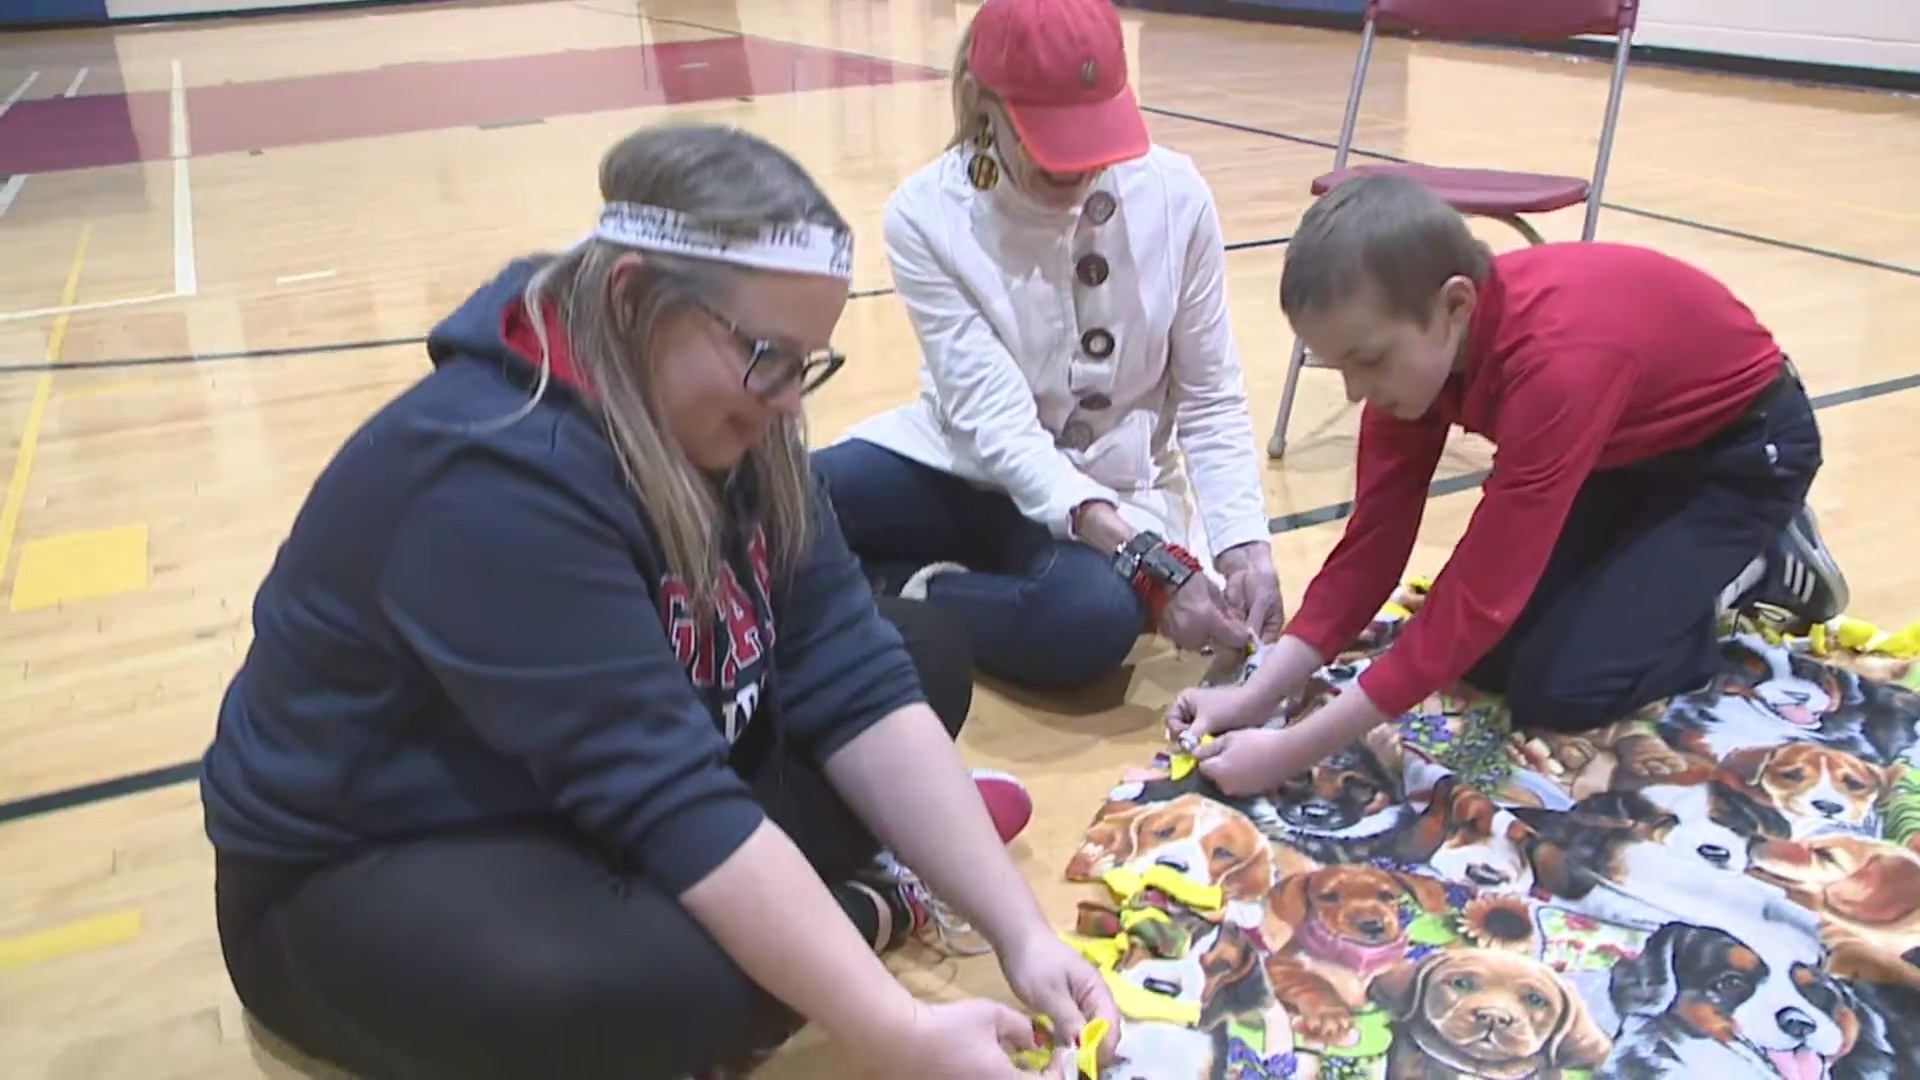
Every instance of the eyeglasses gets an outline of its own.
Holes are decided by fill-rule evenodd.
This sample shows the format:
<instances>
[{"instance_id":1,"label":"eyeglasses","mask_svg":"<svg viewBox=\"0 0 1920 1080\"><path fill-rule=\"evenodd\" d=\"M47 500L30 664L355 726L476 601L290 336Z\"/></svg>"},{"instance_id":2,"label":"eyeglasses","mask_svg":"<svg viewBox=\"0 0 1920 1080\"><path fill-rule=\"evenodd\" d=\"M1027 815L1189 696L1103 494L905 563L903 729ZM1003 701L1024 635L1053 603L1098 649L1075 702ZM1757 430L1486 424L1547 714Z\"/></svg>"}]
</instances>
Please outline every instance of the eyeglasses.
<instances>
[{"instance_id":1,"label":"eyeglasses","mask_svg":"<svg viewBox=\"0 0 1920 1080\"><path fill-rule=\"evenodd\" d=\"M775 397L798 382L802 396L809 395L836 373L846 362L845 354L829 347L802 354L744 331L728 317L704 301L696 301L705 312L734 336L747 351L747 363L742 386L751 393L764 398Z\"/></svg>"}]
</instances>

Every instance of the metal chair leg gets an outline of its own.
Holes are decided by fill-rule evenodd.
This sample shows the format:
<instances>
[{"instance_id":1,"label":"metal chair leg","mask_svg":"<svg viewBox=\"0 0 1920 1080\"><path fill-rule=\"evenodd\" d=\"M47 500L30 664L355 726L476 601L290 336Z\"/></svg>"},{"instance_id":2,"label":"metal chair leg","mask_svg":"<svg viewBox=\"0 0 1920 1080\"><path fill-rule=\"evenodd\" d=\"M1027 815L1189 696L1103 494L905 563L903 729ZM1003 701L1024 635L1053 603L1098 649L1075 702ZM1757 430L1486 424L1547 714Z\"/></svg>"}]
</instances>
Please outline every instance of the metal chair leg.
<instances>
[{"instance_id":1,"label":"metal chair leg","mask_svg":"<svg viewBox=\"0 0 1920 1080\"><path fill-rule=\"evenodd\" d=\"M1303 342L1296 337L1289 362L1282 398L1268 445L1268 454L1271 459L1278 460L1284 457L1287 432L1301 374L1306 362L1306 350Z\"/></svg>"},{"instance_id":2,"label":"metal chair leg","mask_svg":"<svg viewBox=\"0 0 1920 1080\"><path fill-rule=\"evenodd\" d=\"M1499 215L1491 218L1510 226L1520 233L1527 241L1530 246L1536 246L1544 243L1543 237L1527 221L1516 215Z\"/></svg>"}]
</instances>

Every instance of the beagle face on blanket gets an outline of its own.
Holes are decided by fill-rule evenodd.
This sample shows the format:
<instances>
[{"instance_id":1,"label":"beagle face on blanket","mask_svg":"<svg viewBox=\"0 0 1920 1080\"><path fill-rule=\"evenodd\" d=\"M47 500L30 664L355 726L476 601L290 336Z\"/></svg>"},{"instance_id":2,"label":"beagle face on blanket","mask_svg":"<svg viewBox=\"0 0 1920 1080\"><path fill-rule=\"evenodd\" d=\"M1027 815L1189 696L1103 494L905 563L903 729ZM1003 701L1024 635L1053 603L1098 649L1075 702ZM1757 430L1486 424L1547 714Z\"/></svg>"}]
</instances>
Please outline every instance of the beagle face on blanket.
<instances>
[{"instance_id":1,"label":"beagle face on blanket","mask_svg":"<svg viewBox=\"0 0 1920 1080\"><path fill-rule=\"evenodd\" d=\"M1795 949L1795 935L1774 926L1743 937L1712 927L1676 921L1654 931L1638 957L1622 960L1611 972L1610 999L1623 1024L1602 1075L1627 1077L1688 1075L1713 1080L1721 1077L1777 1075L1785 1080L1824 1080L1831 1062L1849 1049L1848 1037L1815 988L1822 978L1818 948Z\"/></svg>"},{"instance_id":2,"label":"beagle face on blanket","mask_svg":"<svg viewBox=\"0 0 1920 1080\"><path fill-rule=\"evenodd\" d=\"M1092 825L1069 865L1068 877L1088 881L1115 867L1143 873L1155 866L1170 868L1195 885L1221 887L1231 920L1245 926L1257 925L1276 877L1272 846L1246 815L1204 795L1190 792L1163 802L1117 805Z\"/></svg>"},{"instance_id":3,"label":"beagle face on blanket","mask_svg":"<svg viewBox=\"0 0 1920 1080\"><path fill-rule=\"evenodd\" d=\"M1730 753L1721 764L1724 772L1766 800L1789 820L1794 837L1840 832L1872 837L1880 835L1880 803L1907 766L1880 767L1846 752L1811 742L1792 742L1770 747L1758 747Z\"/></svg>"}]
</instances>

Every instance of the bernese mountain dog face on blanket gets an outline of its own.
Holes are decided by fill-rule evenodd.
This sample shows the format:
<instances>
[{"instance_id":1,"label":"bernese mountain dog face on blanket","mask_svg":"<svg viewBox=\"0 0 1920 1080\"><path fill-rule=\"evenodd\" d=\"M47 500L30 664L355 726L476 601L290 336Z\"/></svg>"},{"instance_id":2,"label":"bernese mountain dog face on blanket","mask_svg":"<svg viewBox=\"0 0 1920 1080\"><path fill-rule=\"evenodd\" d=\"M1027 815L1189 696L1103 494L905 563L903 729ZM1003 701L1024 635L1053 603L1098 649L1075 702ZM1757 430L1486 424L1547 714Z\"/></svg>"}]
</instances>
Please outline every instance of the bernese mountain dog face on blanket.
<instances>
[{"instance_id":1,"label":"bernese mountain dog face on blanket","mask_svg":"<svg viewBox=\"0 0 1920 1080\"><path fill-rule=\"evenodd\" d=\"M1830 1010L1808 993L1822 978L1818 949L1792 949L1792 933L1734 935L1718 928L1674 921L1653 932L1639 956L1622 960L1611 972L1611 1000L1623 1024L1600 1075L1623 1077L1687 1076L1691 1077L1778 1076L1786 1080L1823 1080L1830 1062L1850 1049L1848 1036Z\"/></svg>"},{"instance_id":2,"label":"bernese mountain dog face on blanket","mask_svg":"<svg viewBox=\"0 0 1920 1080\"><path fill-rule=\"evenodd\" d=\"M1903 687L1861 677L1853 672L1766 644L1756 636L1743 634L1727 639L1722 646L1723 670L1708 689L1674 699L1659 725L1661 732L1680 752L1714 763L1735 752L1801 741L1816 743L1883 766L1903 760L1920 740L1920 694Z\"/></svg>"},{"instance_id":3,"label":"bernese mountain dog face on blanket","mask_svg":"<svg viewBox=\"0 0 1920 1080\"><path fill-rule=\"evenodd\" d=\"M1250 815L1279 853L1277 865L1282 873L1328 865L1365 862L1387 856L1401 842L1400 834L1417 815L1407 802L1402 754L1390 731L1383 730L1356 741L1307 770L1283 782L1270 796L1254 800Z\"/></svg>"}]
</instances>

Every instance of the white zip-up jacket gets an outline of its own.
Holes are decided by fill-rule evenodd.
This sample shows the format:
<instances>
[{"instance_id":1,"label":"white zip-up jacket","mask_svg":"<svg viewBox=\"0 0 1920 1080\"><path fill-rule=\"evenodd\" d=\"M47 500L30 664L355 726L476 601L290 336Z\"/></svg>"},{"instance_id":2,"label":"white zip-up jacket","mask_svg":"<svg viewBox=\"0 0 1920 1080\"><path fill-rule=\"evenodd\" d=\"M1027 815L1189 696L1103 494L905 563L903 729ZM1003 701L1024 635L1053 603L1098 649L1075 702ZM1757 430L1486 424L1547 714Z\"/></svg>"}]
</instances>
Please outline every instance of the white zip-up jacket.
<instances>
[{"instance_id":1,"label":"white zip-up jacket","mask_svg":"<svg viewBox=\"0 0 1920 1080\"><path fill-rule=\"evenodd\" d=\"M1223 240L1211 192L1189 157L1156 146L1143 158L1106 169L1082 205L1066 212L1044 208L1020 194L1004 176L991 190L978 190L968 181L968 160L980 151L963 145L916 172L891 196L884 211L884 237L897 292L906 305L923 349L919 399L856 425L847 434L1009 495L1025 516L1070 539L1072 510L1089 499L1109 501L1135 529L1152 528L1206 561L1229 548L1268 537L1257 444L1227 311Z\"/></svg>"}]
</instances>

